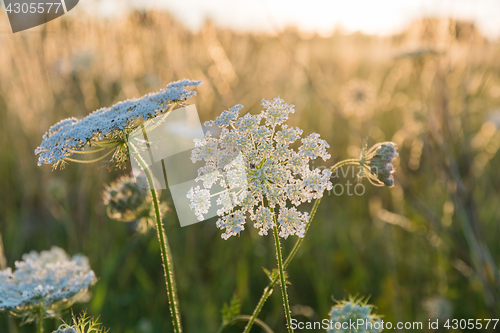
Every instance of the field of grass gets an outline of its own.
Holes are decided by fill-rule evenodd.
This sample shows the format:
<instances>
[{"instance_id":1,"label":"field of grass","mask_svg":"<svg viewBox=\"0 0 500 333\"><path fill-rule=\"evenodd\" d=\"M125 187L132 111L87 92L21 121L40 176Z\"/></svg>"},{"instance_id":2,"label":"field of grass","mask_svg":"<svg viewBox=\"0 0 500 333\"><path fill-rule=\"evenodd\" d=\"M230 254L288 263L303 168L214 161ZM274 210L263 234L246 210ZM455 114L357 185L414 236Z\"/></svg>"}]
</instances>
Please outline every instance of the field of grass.
<instances>
[{"instance_id":1,"label":"field of grass","mask_svg":"<svg viewBox=\"0 0 500 333\"><path fill-rule=\"evenodd\" d=\"M131 169L108 172L104 164L69 164L65 169L52 171L49 165L38 166L34 153L48 127L65 117L83 117L98 108L164 88L168 82L185 78L203 81L191 103L196 104L202 122L212 119L235 104L245 105L243 111L259 113L261 100L279 96L297 108L289 123L301 127L306 135L317 131L331 145L329 165L343 159L356 157L364 139L370 144L393 140L399 147L394 188L368 186L363 196L327 194L297 256L287 270L291 284L289 291L293 316L302 320L326 319L333 303L350 295L370 296L370 301L386 321L426 321L430 318L500 318L500 174L497 168L500 163L500 43L485 40L470 24L448 20L421 20L399 35L384 37L337 33L329 37L305 35L291 28L272 35L241 33L216 28L209 22L198 32L191 32L164 12L137 12L121 19L99 20L86 17L55 20L32 33L0 34L0 231L7 266L13 267L25 252L45 250L55 244L72 254L85 253L99 280L93 288L90 302L73 306L75 313L85 309L92 315L98 315L110 332L145 333L172 331L158 242L154 231L138 235L131 224L109 220L101 196L105 184ZM183 323L186 332L216 332L221 322L220 308L235 295L241 300L242 312L250 315L269 280L261 268L273 269L276 265L273 238L259 236L252 227L237 236L223 241L213 219L181 229L174 210L164 219L175 263ZM285 319L278 285L259 317L277 332L285 331ZM353 108L347 90L358 82L373 94L360 111ZM34 332L32 323L17 329L0 313L0 332ZM286 254L294 244L293 238L282 243ZM232 326L227 332L242 332L243 323ZM47 320L46 329L55 329L60 322ZM344 184L355 179L340 177L331 181ZM10 31L6 21L0 21L1 31Z\"/></svg>"}]
</instances>

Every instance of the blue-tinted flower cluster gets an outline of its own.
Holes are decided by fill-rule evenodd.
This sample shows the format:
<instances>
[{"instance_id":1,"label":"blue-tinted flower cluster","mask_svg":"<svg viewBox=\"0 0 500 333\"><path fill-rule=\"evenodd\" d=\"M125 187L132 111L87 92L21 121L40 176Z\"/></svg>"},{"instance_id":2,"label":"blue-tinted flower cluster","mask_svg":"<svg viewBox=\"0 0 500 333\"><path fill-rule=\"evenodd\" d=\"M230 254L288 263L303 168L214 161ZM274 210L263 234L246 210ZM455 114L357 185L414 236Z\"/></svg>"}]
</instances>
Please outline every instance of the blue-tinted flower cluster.
<instances>
[{"instance_id":1,"label":"blue-tinted flower cluster","mask_svg":"<svg viewBox=\"0 0 500 333\"><path fill-rule=\"evenodd\" d=\"M75 152L81 150L84 146L107 138L114 133L137 125L136 120L147 120L167 110L170 103L177 101L183 101L196 94L196 93L186 87L199 85L202 81L182 80L170 84L164 89L156 93L151 93L137 99L131 99L117 103L113 106L97 110L82 119L71 118L65 119L52 126L44 135L42 142L35 152L39 156L38 165L44 164L52 164L56 165Z\"/></svg>"},{"instance_id":2,"label":"blue-tinted flower cluster","mask_svg":"<svg viewBox=\"0 0 500 333\"><path fill-rule=\"evenodd\" d=\"M47 317L52 317L60 310L68 307L85 296L89 288L96 280L95 274L89 267L88 259L82 255L76 255L70 259L63 249L52 247L51 251L43 251L39 253L33 251L28 254L23 255L23 260L15 263L16 270L12 272L11 268L0 271L0 311L8 311L13 314L24 317L29 321L34 319L32 310L41 307Z\"/></svg>"},{"instance_id":3,"label":"blue-tinted flower cluster","mask_svg":"<svg viewBox=\"0 0 500 333\"><path fill-rule=\"evenodd\" d=\"M310 162L319 157L326 161L330 156L326 150L329 146L316 132L302 139L303 130L288 126L284 123L295 110L293 105L287 105L280 97L270 101L262 100L263 111L256 115L246 114L240 118L239 113L242 106L237 105L222 113L217 119L207 122L205 126L218 126L221 131L219 137L213 137L209 131L203 140L197 140L191 158L193 162L204 161L205 165L199 169L197 180L203 185L191 188L187 195L191 202L191 208L199 220L203 220L211 207L211 197L217 196L218 216L217 226L224 231L222 238L226 239L243 231L247 216L251 219L261 235L268 235L268 230L277 225L280 237L286 238L290 235L303 237L305 227L309 219L308 213L302 213L294 207L288 208L289 203L294 206L322 197L324 191L331 188L330 178L331 174L330 170L311 169ZM292 149L291 145L300 139L302 144L297 150ZM210 193L215 184L224 190L217 193Z\"/></svg>"}]
</instances>

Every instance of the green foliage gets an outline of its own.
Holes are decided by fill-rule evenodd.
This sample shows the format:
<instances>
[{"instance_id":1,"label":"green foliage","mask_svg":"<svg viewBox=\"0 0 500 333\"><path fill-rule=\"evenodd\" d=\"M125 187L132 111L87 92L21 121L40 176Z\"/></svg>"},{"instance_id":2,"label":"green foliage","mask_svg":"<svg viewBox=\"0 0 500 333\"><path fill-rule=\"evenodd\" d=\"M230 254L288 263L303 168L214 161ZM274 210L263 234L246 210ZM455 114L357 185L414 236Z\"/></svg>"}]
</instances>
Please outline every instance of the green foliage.
<instances>
[{"instance_id":1,"label":"green foliage","mask_svg":"<svg viewBox=\"0 0 500 333\"><path fill-rule=\"evenodd\" d=\"M229 304L226 303L225 302L221 311L222 315L222 326L225 326L229 324L233 319L239 315L240 315L241 309L241 301L238 297L237 295L233 295L233 296Z\"/></svg>"},{"instance_id":2,"label":"green foliage","mask_svg":"<svg viewBox=\"0 0 500 333\"><path fill-rule=\"evenodd\" d=\"M271 273L268 269L267 269L263 267L262 269L263 269L265 273L268 277L270 281L273 281L279 278L279 270L277 269L273 269ZM291 284L291 283L288 279L288 274L285 270L284 272L284 276L286 284Z\"/></svg>"},{"instance_id":3,"label":"green foliage","mask_svg":"<svg viewBox=\"0 0 500 333\"><path fill-rule=\"evenodd\" d=\"M91 317L87 315L86 311L84 311L78 316L72 315L72 325L67 324L65 323L62 325L55 331L52 333L108 333L110 329L105 329L99 321L98 323L99 317L95 318Z\"/></svg>"}]
</instances>

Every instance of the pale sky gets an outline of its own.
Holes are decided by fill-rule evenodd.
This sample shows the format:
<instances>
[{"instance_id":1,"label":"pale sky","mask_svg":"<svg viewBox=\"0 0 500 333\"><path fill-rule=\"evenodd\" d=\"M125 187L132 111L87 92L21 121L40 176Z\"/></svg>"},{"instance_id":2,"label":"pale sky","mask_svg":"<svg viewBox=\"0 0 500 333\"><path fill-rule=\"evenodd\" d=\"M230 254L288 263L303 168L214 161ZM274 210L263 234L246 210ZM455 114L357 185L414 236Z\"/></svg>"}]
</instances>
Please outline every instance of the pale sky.
<instances>
[{"instance_id":1,"label":"pale sky","mask_svg":"<svg viewBox=\"0 0 500 333\"><path fill-rule=\"evenodd\" d=\"M360 31L371 34L387 34L403 29L413 20L424 16L447 17L473 20L484 34L492 38L500 37L500 0L301 0L200 0L128 0L129 6L165 9L175 15L178 20L195 30L199 28L208 17L218 25L244 31L278 31L292 24L303 30L329 34L337 25L348 31ZM80 0L81 5L96 11L96 1L100 10L110 14L119 14L125 11L123 0Z\"/></svg>"}]
</instances>

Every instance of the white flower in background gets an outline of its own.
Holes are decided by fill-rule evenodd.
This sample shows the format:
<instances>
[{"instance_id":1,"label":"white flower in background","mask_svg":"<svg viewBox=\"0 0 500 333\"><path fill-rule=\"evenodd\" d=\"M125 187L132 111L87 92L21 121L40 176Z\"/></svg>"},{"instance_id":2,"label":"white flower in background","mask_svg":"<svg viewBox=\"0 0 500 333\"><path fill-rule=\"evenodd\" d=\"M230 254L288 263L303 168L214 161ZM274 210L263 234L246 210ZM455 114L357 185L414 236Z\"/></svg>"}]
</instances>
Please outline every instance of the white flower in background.
<instances>
[{"instance_id":1,"label":"white flower in background","mask_svg":"<svg viewBox=\"0 0 500 333\"><path fill-rule=\"evenodd\" d=\"M63 160L71 155L76 151L82 150L86 145L91 146L97 142L108 139L112 142L119 140L126 142L126 135L139 125L141 120L145 121L165 112L172 102L183 101L197 93L185 87L200 85L202 81L182 80L170 84L164 89L156 93L151 93L137 99L131 99L120 102L111 107L99 109L82 119L70 118L62 120L53 126L44 134L42 142L34 153L39 155L38 165L45 164L62 165ZM113 160L122 164L128 153L113 155Z\"/></svg>"},{"instance_id":2,"label":"white flower in background","mask_svg":"<svg viewBox=\"0 0 500 333\"><path fill-rule=\"evenodd\" d=\"M96 280L95 274L89 267L88 259L82 255L76 255L71 258L61 249L53 246L50 251L43 251L39 253L33 251L28 254L23 255L23 260L15 263L16 270L13 272L10 268L0 271L0 311L8 311L14 315L24 317L27 322L35 319L35 315L42 309L45 317L54 317L59 311L71 306L75 301L83 300L87 293L89 288Z\"/></svg>"},{"instance_id":3,"label":"white flower in background","mask_svg":"<svg viewBox=\"0 0 500 333\"><path fill-rule=\"evenodd\" d=\"M370 313L374 307L360 300L352 299L348 301L340 301L334 306L332 308L330 312L331 328L326 332L331 333L378 333L382 331L381 327L382 327L379 316ZM358 320L363 320L364 324L357 327ZM352 329L350 323L354 323L356 328ZM343 322L348 324L344 324L344 329L342 326ZM367 325L366 323L372 323Z\"/></svg>"},{"instance_id":4,"label":"white flower in background","mask_svg":"<svg viewBox=\"0 0 500 333\"><path fill-rule=\"evenodd\" d=\"M208 131L203 140L198 140L191 156L193 162L204 161L206 165L199 169L197 179L201 184L190 189L187 196L191 201L191 208L199 220L203 220L211 206L211 197L218 196L216 203L220 207L216 213L220 216L216 226L225 231L221 237L226 239L243 231L247 215L252 220L260 235L267 235L269 229L276 225L279 230L279 236L286 239L290 234L303 238L305 226L309 219L308 213L300 213L295 207L287 208L288 202L295 206L322 197L325 190L331 189L330 170L311 169L309 163L319 157L325 161L331 157L326 150L329 146L316 132L303 139L301 129L287 126L284 122L288 119L289 114L295 111L293 105L287 105L280 97L270 101L262 100L264 110L258 115L247 114L239 118L240 104L222 113L217 119L205 123L206 126L219 126L222 132L218 138L214 137ZM210 191L215 183L223 189L216 194ZM300 138L301 144L297 150L291 148Z\"/></svg>"}]
</instances>

